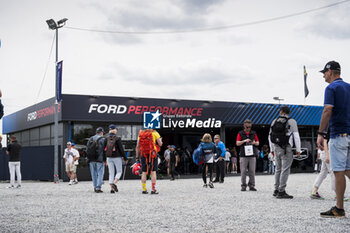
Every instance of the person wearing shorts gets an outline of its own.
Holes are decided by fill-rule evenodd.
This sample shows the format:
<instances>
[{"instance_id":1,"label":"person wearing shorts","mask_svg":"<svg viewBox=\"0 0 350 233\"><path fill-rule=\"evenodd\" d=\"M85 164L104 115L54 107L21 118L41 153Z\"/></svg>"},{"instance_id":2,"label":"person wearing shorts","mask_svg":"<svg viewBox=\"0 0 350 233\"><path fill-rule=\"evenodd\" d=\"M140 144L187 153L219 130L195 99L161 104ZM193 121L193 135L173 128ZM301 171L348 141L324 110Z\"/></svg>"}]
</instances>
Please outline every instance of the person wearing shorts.
<instances>
[{"instance_id":1,"label":"person wearing shorts","mask_svg":"<svg viewBox=\"0 0 350 233\"><path fill-rule=\"evenodd\" d=\"M151 162L151 163L148 161L152 161L148 156L146 159L145 155L141 155L140 146L140 133L147 130L151 130L152 129L145 129L144 131L140 130L136 148L136 160L139 161L141 156L141 165L142 173L141 178L142 190L142 194L147 194L146 184L147 176L148 172L149 172L151 176L152 188L151 194L158 194L158 192L155 188L156 184L156 174L158 166L158 161L157 157L153 159L153 163ZM154 144L155 146L154 151L156 154L158 150L156 146L161 147L163 143L162 144L162 139L158 132L156 130L152 130L152 138Z\"/></svg>"},{"instance_id":2,"label":"person wearing shorts","mask_svg":"<svg viewBox=\"0 0 350 233\"><path fill-rule=\"evenodd\" d=\"M324 109L322 115L318 132L317 143L320 149L324 148L324 140L327 136L327 128L329 125L330 135L329 147L330 157L330 165L331 169L334 173L335 179L336 205L328 211L320 213L321 217L331 217L335 218L340 217L345 217L344 204L344 196L346 184L346 176L350 179L350 84L345 82L340 78L341 70L340 64L335 61L330 61L325 65L324 69L319 72L323 73L324 80L330 84L325 88L324 103Z\"/></svg>"},{"instance_id":3,"label":"person wearing shorts","mask_svg":"<svg viewBox=\"0 0 350 233\"><path fill-rule=\"evenodd\" d=\"M72 143L71 142L67 142L67 148L65 149L63 158L65 159L65 167L68 178L69 176L70 182L69 180L69 185L76 184L78 183L76 179L76 173L77 167L75 164L75 160L76 162L79 158L79 152L75 149L72 147Z\"/></svg>"}]
</instances>

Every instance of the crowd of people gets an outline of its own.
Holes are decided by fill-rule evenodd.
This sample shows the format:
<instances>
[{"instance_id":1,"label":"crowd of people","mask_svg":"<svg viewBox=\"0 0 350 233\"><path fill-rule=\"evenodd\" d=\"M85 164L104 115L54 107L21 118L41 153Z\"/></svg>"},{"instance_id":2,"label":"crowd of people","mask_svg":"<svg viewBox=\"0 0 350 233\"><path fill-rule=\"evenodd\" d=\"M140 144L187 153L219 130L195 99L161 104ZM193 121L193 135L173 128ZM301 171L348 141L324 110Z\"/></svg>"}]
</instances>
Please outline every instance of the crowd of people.
<instances>
[{"instance_id":1,"label":"crowd of people","mask_svg":"<svg viewBox=\"0 0 350 233\"><path fill-rule=\"evenodd\" d=\"M294 156L299 157L301 152L301 145L297 122L290 117L291 109L287 106L281 106L278 117L272 121L269 134L269 145L264 145L259 149L259 137L252 129L252 121L248 119L244 120L243 129L238 132L236 142L237 147L227 148L217 133L214 137L208 133L204 134L196 150L199 157L198 166L193 166L192 157L188 148L181 149L169 144L163 156L158 155L163 144L162 139L157 130L149 129L140 130L136 148L136 162L133 166L133 171L141 176L142 194L148 194L146 185L147 177L151 177L151 194L158 194L156 186L159 157L164 161L164 168L173 181L181 173L187 174L196 169L202 175L203 187L214 189L214 183L224 183L225 175L230 172L237 173L239 161L241 180L241 191L257 191L255 177L257 159L262 161L263 172L274 174L275 180L272 195L279 199L290 199L294 197L286 192L289 175ZM348 199L344 196L346 184L346 177L350 178L350 84L343 81L340 77L341 68L338 62L329 61L321 71L325 80L329 84L325 90L324 107L318 132L317 143L322 164L322 168L312 188L311 199L323 199L319 192L320 185L330 172L332 177L332 189L336 195L336 205L327 211L320 213L321 217L345 217L344 202ZM104 130L100 127L96 129L96 134L90 138L87 144L87 152L93 184L94 192L99 193L103 192L101 188L103 182L104 166L108 165L110 192L114 193L118 192L117 184L123 172L122 157L128 164L128 159L124 151L120 138L117 134L118 128L111 123L108 135L104 135ZM17 188L21 187L20 158L21 147L14 136L10 137L11 142L8 146L6 152L9 156L10 180L10 189L15 187L15 173L17 177ZM68 142L64 154L65 166L70 185L79 183L76 177L76 168L80 154L74 149L74 143ZM295 146L296 154L292 154ZM214 170L216 175L214 180Z\"/></svg>"}]
</instances>

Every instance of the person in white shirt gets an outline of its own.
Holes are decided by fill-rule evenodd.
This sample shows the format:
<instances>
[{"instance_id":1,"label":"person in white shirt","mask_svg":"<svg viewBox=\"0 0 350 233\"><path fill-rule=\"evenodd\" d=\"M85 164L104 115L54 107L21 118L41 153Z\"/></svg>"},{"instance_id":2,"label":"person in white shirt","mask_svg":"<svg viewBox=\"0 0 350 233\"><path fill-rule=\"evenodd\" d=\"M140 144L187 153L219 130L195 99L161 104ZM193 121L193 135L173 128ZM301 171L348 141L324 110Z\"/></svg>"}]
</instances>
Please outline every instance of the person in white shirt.
<instances>
[{"instance_id":1,"label":"person in white shirt","mask_svg":"<svg viewBox=\"0 0 350 233\"><path fill-rule=\"evenodd\" d=\"M167 170L167 175L170 176L170 159L171 145L168 145L167 148L164 153L164 158L166 162Z\"/></svg>"},{"instance_id":2,"label":"person in white shirt","mask_svg":"<svg viewBox=\"0 0 350 233\"><path fill-rule=\"evenodd\" d=\"M68 176L70 180L69 185L76 184L78 183L76 173L77 166L78 164L78 160L80 156L78 151L74 148L71 142L67 142L67 148L65 149L63 158L65 159L65 164L67 176Z\"/></svg>"},{"instance_id":3,"label":"person in white shirt","mask_svg":"<svg viewBox=\"0 0 350 233\"><path fill-rule=\"evenodd\" d=\"M310 196L310 198L315 199L319 199L323 200L325 198L318 193L319 188L324 180L327 176L329 173L331 176L331 190L335 192L335 179L334 174L330 167L330 158L328 146L328 140L324 138L324 146L323 150L319 149L318 150L318 158L321 159L322 163L320 172L317 177L314 183L314 187L312 192ZM344 197L344 201L348 201L349 199L348 197Z\"/></svg>"}]
</instances>

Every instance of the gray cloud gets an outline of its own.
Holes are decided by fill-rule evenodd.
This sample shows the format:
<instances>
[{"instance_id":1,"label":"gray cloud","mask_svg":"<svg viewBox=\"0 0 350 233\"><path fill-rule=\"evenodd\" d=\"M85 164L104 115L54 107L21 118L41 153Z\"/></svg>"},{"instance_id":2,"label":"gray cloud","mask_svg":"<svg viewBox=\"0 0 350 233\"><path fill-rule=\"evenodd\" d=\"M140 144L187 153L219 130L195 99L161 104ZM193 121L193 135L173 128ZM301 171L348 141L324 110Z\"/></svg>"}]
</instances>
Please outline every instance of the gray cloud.
<instances>
[{"instance_id":1,"label":"gray cloud","mask_svg":"<svg viewBox=\"0 0 350 233\"><path fill-rule=\"evenodd\" d=\"M227 0L177 0L174 2L176 2L181 6L188 12L192 12L201 13L206 12L208 11L210 7L221 4L222 3L226 1Z\"/></svg>"},{"instance_id":2,"label":"gray cloud","mask_svg":"<svg viewBox=\"0 0 350 233\"><path fill-rule=\"evenodd\" d=\"M139 31L143 31L147 32L152 31L175 31L202 28L215 25L220 25L220 22L215 21L209 23L210 19L209 14L212 8L221 4L227 0L175 0L149 1L129 0L127 5L119 4L107 9L102 5L89 5L104 14L106 18L106 30L113 31L124 31L128 32ZM144 42L144 38L136 35L122 34L115 33L117 34L101 34L102 38L109 43L125 44L126 45Z\"/></svg>"},{"instance_id":3,"label":"gray cloud","mask_svg":"<svg viewBox=\"0 0 350 233\"><path fill-rule=\"evenodd\" d=\"M330 39L339 39L343 40L346 39L350 39L350 29L349 24L350 20L350 16L348 12L350 12L350 4L345 4L326 10L324 14L319 14L313 17L311 22L310 22L302 29L306 33L311 33L318 36L324 37Z\"/></svg>"},{"instance_id":4,"label":"gray cloud","mask_svg":"<svg viewBox=\"0 0 350 233\"><path fill-rule=\"evenodd\" d=\"M220 5L226 0L197 0L153 1L133 1L131 0L127 6L116 5L114 8L108 10L107 19L107 25L113 25L117 29L141 30L145 31L156 30L183 30L208 26L208 15L210 12L211 7Z\"/></svg>"},{"instance_id":5,"label":"gray cloud","mask_svg":"<svg viewBox=\"0 0 350 233\"><path fill-rule=\"evenodd\" d=\"M111 15L108 20L110 24L115 25L115 27L121 27L125 29L129 29L130 31L135 30L149 31L154 30L180 30L196 28L206 25L207 20L203 16L197 15L188 15L181 13L168 14L165 12L158 12L156 15L151 13L155 11L140 11L134 8L120 10L115 14Z\"/></svg>"},{"instance_id":6,"label":"gray cloud","mask_svg":"<svg viewBox=\"0 0 350 233\"><path fill-rule=\"evenodd\" d=\"M118 78L133 83L149 86L160 85L167 86L171 85L172 86L191 87L199 85L203 86L224 85L228 83L237 83L253 80L254 76L249 70L245 70L241 68L235 68L235 73L231 67L224 67L214 62L209 61L204 63L185 66L178 68L170 68L163 70L158 70L151 72L138 67L137 69L127 68L120 65L112 65L119 73Z\"/></svg>"}]
</instances>

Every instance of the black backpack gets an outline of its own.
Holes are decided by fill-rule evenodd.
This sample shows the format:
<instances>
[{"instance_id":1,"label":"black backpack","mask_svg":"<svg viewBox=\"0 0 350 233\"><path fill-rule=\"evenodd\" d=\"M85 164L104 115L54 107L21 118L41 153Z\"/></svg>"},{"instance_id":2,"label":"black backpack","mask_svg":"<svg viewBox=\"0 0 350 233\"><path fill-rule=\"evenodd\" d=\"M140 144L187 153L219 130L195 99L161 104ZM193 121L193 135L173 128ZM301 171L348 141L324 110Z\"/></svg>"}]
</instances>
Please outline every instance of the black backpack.
<instances>
[{"instance_id":1,"label":"black backpack","mask_svg":"<svg viewBox=\"0 0 350 233\"><path fill-rule=\"evenodd\" d=\"M107 157L112 157L114 151L115 152L116 150L116 146L115 148L117 140L120 140L118 139L120 138L115 135L111 136L110 136L106 139L107 141L105 151Z\"/></svg>"},{"instance_id":2,"label":"black backpack","mask_svg":"<svg viewBox=\"0 0 350 233\"><path fill-rule=\"evenodd\" d=\"M289 137L291 136L287 136L288 131L289 127L287 129L287 123L290 118L281 116L277 118L274 123L271 127L271 131L270 136L271 142L278 145L282 148L286 148L289 142Z\"/></svg>"},{"instance_id":3,"label":"black backpack","mask_svg":"<svg viewBox=\"0 0 350 233\"><path fill-rule=\"evenodd\" d=\"M99 150L98 152L99 146L99 140L100 140L104 137L100 137L96 140L92 140L92 137L90 143L88 144L86 152L87 152L87 157L89 161L96 161L99 155Z\"/></svg>"}]
</instances>

